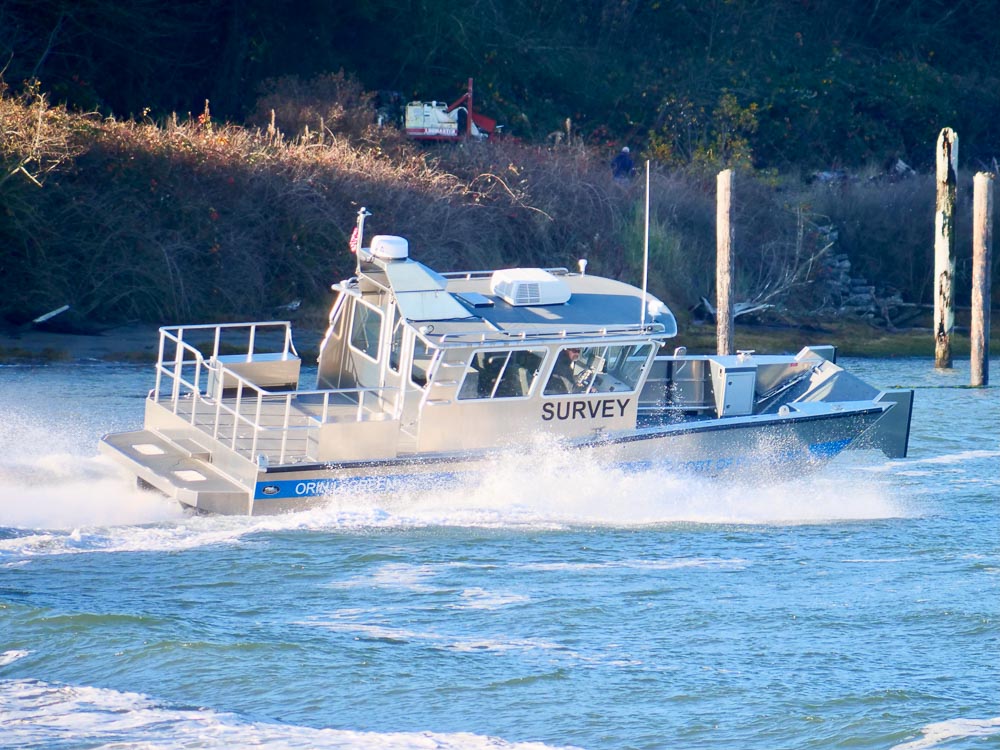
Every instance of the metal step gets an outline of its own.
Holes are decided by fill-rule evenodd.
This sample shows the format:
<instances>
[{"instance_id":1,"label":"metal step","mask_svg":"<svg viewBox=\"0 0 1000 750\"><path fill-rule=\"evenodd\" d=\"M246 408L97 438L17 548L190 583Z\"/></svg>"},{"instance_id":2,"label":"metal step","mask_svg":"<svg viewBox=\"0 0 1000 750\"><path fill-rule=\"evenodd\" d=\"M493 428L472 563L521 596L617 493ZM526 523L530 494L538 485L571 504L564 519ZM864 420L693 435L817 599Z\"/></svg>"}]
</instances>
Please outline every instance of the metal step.
<instances>
[{"instance_id":1,"label":"metal step","mask_svg":"<svg viewBox=\"0 0 1000 750\"><path fill-rule=\"evenodd\" d=\"M171 498L200 511L219 513L250 513L250 490L222 474L198 456L205 454L204 448L191 439L190 446L181 446L150 430L105 435L99 443L100 451L125 466L144 482Z\"/></svg>"},{"instance_id":2,"label":"metal step","mask_svg":"<svg viewBox=\"0 0 1000 750\"><path fill-rule=\"evenodd\" d=\"M173 431L164 430L159 432L169 443L178 448L190 458L193 458L207 463L211 462L211 451L195 439L181 434L174 434Z\"/></svg>"}]
</instances>

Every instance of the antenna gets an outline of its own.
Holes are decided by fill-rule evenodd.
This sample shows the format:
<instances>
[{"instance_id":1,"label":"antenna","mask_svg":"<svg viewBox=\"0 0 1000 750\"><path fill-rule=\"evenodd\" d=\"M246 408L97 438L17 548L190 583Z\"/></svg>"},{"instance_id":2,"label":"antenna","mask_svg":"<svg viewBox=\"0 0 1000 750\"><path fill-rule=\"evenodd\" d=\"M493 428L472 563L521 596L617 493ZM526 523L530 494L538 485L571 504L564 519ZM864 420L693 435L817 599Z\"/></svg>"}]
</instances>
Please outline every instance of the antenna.
<instances>
[{"instance_id":1,"label":"antenna","mask_svg":"<svg viewBox=\"0 0 1000 750\"><path fill-rule=\"evenodd\" d=\"M649 249L649 215L650 193L650 163L647 158L646 163L645 218L644 223L644 245L643 264L642 287L641 312L641 327L645 328L646 313Z\"/></svg>"}]
</instances>

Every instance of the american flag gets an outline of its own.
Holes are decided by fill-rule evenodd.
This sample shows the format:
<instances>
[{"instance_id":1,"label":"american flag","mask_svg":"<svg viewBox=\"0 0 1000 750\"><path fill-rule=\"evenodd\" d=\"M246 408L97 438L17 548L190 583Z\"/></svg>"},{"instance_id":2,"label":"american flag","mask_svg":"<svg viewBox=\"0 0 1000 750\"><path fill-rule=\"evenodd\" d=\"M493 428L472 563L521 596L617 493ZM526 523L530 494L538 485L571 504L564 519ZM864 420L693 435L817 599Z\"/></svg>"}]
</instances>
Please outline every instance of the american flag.
<instances>
[{"instance_id":1,"label":"american flag","mask_svg":"<svg viewBox=\"0 0 1000 750\"><path fill-rule=\"evenodd\" d=\"M349 240L349 248L353 254L357 254L359 249L359 229L356 225L352 232L351 236Z\"/></svg>"}]
</instances>

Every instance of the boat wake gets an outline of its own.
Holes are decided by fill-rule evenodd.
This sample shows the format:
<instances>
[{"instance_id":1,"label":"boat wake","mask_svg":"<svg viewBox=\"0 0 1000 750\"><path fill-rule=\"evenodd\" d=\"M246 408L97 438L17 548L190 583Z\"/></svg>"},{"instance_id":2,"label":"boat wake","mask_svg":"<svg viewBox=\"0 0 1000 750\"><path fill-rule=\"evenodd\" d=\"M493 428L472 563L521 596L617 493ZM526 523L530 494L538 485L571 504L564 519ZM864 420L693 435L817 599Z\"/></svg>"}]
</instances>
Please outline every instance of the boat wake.
<instances>
[{"instance_id":1,"label":"boat wake","mask_svg":"<svg viewBox=\"0 0 1000 750\"><path fill-rule=\"evenodd\" d=\"M101 456L86 457L67 453L54 453L31 459L24 458L11 463L0 463L0 527L70 530L83 527L145 524L181 519L184 515L180 507L150 493L141 492L136 488L134 480Z\"/></svg>"},{"instance_id":2,"label":"boat wake","mask_svg":"<svg viewBox=\"0 0 1000 750\"><path fill-rule=\"evenodd\" d=\"M0 485L5 500L0 504L0 560L11 553L20 558L33 555L187 549L215 544L235 544L254 534L291 530L332 530L341 532L439 527L552 530L586 527L631 528L678 524L791 525L894 518L914 515L896 494L890 474L869 471L871 464L847 461L805 478L792 478L776 484L741 485L685 476L654 468L639 471L582 461L579 455L539 443L498 459L479 474L455 477L439 486L406 488L391 494L359 490L332 496L315 509L284 515L247 518L197 516L158 494L136 490L131 479L103 458L56 454L0 466Z\"/></svg>"},{"instance_id":3,"label":"boat wake","mask_svg":"<svg viewBox=\"0 0 1000 750\"><path fill-rule=\"evenodd\" d=\"M958 740L977 738L994 738L1000 734L1000 717L989 719L979 719L959 718L927 725L920 730L923 736L919 739L894 746L891 750L930 750L941 747L952 746Z\"/></svg>"},{"instance_id":4,"label":"boat wake","mask_svg":"<svg viewBox=\"0 0 1000 750\"><path fill-rule=\"evenodd\" d=\"M633 469L581 461L576 453L563 451L538 441L525 451L508 454L460 486L433 491L403 492L392 498L368 498L369 503L386 514L383 520L405 525L447 525L500 527L563 528L581 526L636 527L686 523L721 524L792 524L897 517L911 515L895 497L889 480L854 471L844 472L841 467L800 479L783 477L775 483L741 484L695 477L660 468ZM349 513L358 498L331 498L327 507L318 513Z\"/></svg>"},{"instance_id":5,"label":"boat wake","mask_svg":"<svg viewBox=\"0 0 1000 750\"><path fill-rule=\"evenodd\" d=\"M498 738L468 733L396 732L386 733L327 729L245 720L236 715L210 710L166 707L141 694L93 687L56 684L32 679L0 679L0 709L5 719L0 724L0 747L79 747L83 746L150 747L166 750L196 747L200 748L265 747L294 749L361 748L368 750L449 750L453 749L472 750L546 750L552 746L537 742L508 742ZM0 667L27 656L26 651L0 653ZM72 734L67 736L67 727L72 727Z\"/></svg>"}]
</instances>

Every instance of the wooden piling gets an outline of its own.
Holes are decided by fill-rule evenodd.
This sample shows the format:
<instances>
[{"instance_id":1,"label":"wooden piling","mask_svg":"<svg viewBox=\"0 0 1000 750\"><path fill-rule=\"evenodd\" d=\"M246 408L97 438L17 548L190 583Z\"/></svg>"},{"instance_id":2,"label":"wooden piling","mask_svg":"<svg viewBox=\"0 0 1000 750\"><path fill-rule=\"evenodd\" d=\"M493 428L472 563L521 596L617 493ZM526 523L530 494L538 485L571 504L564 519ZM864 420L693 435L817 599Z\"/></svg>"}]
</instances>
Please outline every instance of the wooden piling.
<instances>
[{"instance_id":1,"label":"wooden piling","mask_svg":"<svg viewBox=\"0 0 1000 750\"><path fill-rule=\"evenodd\" d=\"M952 288L955 270L954 247L954 217L957 187L958 135L950 128L943 128L939 134L936 159L937 191L935 222L935 305L934 310L935 366L939 368L950 368L952 364L951 337L954 326L954 305Z\"/></svg>"},{"instance_id":2,"label":"wooden piling","mask_svg":"<svg viewBox=\"0 0 1000 750\"><path fill-rule=\"evenodd\" d=\"M719 173L717 177L717 249L716 294L717 351L719 355L734 354L734 307L731 292L733 256L732 250L731 197L733 173L729 168Z\"/></svg>"},{"instance_id":3,"label":"wooden piling","mask_svg":"<svg viewBox=\"0 0 1000 750\"><path fill-rule=\"evenodd\" d=\"M991 301L991 261L993 194L994 174L981 172L974 176L973 227L973 255L970 342L971 353L970 362L970 385L974 387L985 386L989 384L989 356Z\"/></svg>"}]
</instances>

